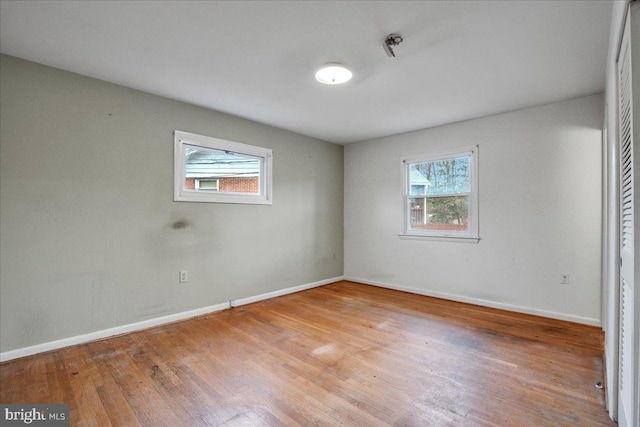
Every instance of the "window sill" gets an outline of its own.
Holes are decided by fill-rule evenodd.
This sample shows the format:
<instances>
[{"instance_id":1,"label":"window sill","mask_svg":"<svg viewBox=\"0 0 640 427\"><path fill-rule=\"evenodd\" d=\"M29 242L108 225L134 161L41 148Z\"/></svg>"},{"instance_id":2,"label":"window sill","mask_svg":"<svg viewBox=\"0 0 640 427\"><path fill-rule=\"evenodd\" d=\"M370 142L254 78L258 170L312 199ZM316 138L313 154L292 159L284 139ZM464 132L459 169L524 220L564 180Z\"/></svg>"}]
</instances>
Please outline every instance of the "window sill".
<instances>
[{"instance_id":1,"label":"window sill","mask_svg":"<svg viewBox=\"0 0 640 427\"><path fill-rule=\"evenodd\" d=\"M413 240L421 240L436 241L449 242L472 243L479 243L480 239L479 237L470 237L448 236L431 236L415 234L411 234L402 233L397 236L402 239Z\"/></svg>"},{"instance_id":2,"label":"window sill","mask_svg":"<svg viewBox=\"0 0 640 427\"><path fill-rule=\"evenodd\" d=\"M272 201L264 196L258 195L243 195L219 193L188 192L184 192L174 196L174 202L190 202L213 203L242 204L249 204L272 205Z\"/></svg>"}]
</instances>

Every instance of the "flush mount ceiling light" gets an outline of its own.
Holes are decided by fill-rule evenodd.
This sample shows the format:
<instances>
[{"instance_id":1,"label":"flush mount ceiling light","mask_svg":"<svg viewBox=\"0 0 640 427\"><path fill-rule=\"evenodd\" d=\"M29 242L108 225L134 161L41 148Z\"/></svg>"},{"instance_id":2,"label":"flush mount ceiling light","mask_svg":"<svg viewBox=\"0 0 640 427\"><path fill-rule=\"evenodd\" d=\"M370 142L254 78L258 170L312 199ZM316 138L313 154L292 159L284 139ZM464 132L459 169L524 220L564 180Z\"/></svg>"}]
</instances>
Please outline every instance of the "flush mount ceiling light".
<instances>
[{"instance_id":1,"label":"flush mount ceiling light","mask_svg":"<svg viewBox=\"0 0 640 427\"><path fill-rule=\"evenodd\" d=\"M351 71L341 64L335 63L325 65L322 69L318 70L315 76L317 80L321 83L329 85L337 85L345 83L351 79L352 75Z\"/></svg>"}]
</instances>

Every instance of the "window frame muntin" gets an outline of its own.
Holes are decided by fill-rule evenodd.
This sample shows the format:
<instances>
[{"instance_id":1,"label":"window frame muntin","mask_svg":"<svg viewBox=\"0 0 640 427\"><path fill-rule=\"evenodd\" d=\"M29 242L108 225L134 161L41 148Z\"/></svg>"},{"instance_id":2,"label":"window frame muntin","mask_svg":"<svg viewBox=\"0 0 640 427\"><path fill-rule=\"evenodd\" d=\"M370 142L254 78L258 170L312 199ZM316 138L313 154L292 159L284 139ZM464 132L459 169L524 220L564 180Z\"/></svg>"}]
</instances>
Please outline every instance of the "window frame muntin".
<instances>
[{"instance_id":1,"label":"window frame muntin","mask_svg":"<svg viewBox=\"0 0 640 427\"><path fill-rule=\"evenodd\" d=\"M272 149L237 142L233 141L175 130L174 135L174 201L181 202L223 203L240 204L259 204L272 205ZM226 193L189 190L184 187L186 177L184 149L185 145L200 148L225 151L230 151L240 154L248 155L260 158L259 194L237 193Z\"/></svg>"},{"instance_id":2,"label":"window frame muntin","mask_svg":"<svg viewBox=\"0 0 640 427\"><path fill-rule=\"evenodd\" d=\"M479 211L478 158L479 145L473 145L449 150L405 156L401 156L402 184L403 224L403 232L399 233L399 237L404 238L449 241L477 242L480 240L479 233ZM470 156L470 169L469 173L470 185L470 191L466 193L456 193L443 195L423 196L410 195L410 164L432 162ZM418 230L410 228L410 218L411 200L417 198L440 197L455 197L458 196L469 196L468 228L467 232L454 232L442 230Z\"/></svg>"}]
</instances>

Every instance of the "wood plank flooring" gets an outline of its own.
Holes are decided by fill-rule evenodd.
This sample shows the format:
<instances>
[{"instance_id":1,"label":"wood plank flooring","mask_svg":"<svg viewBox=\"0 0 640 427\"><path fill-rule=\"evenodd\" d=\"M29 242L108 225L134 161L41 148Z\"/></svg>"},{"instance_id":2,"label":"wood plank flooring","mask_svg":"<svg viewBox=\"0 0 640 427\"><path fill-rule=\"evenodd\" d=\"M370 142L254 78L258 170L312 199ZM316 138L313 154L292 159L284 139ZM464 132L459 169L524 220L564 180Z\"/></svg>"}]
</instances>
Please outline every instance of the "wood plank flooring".
<instances>
[{"instance_id":1,"label":"wood plank flooring","mask_svg":"<svg viewBox=\"0 0 640 427\"><path fill-rule=\"evenodd\" d=\"M12 361L0 365L0 403L69 403L71 426L339 426L614 426L605 413L603 391L594 386L602 379L602 333L598 328L453 302L343 281L317 288L123 336Z\"/></svg>"}]
</instances>

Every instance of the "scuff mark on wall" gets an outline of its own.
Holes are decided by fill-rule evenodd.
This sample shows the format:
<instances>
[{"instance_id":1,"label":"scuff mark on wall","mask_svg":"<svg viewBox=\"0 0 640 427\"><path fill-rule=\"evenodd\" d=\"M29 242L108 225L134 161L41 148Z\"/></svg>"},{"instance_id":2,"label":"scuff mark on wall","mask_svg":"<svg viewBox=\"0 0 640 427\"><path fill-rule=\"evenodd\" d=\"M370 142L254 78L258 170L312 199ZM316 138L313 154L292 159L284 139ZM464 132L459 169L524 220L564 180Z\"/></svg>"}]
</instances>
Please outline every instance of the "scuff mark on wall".
<instances>
[{"instance_id":1,"label":"scuff mark on wall","mask_svg":"<svg viewBox=\"0 0 640 427\"><path fill-rule=\"evenodd\" d=\"M191 223L187 220L185 219L181 219L172 223L171 226L172 229L177 230L187 228L190 224Z\"/></svg>"}]
</instances>

